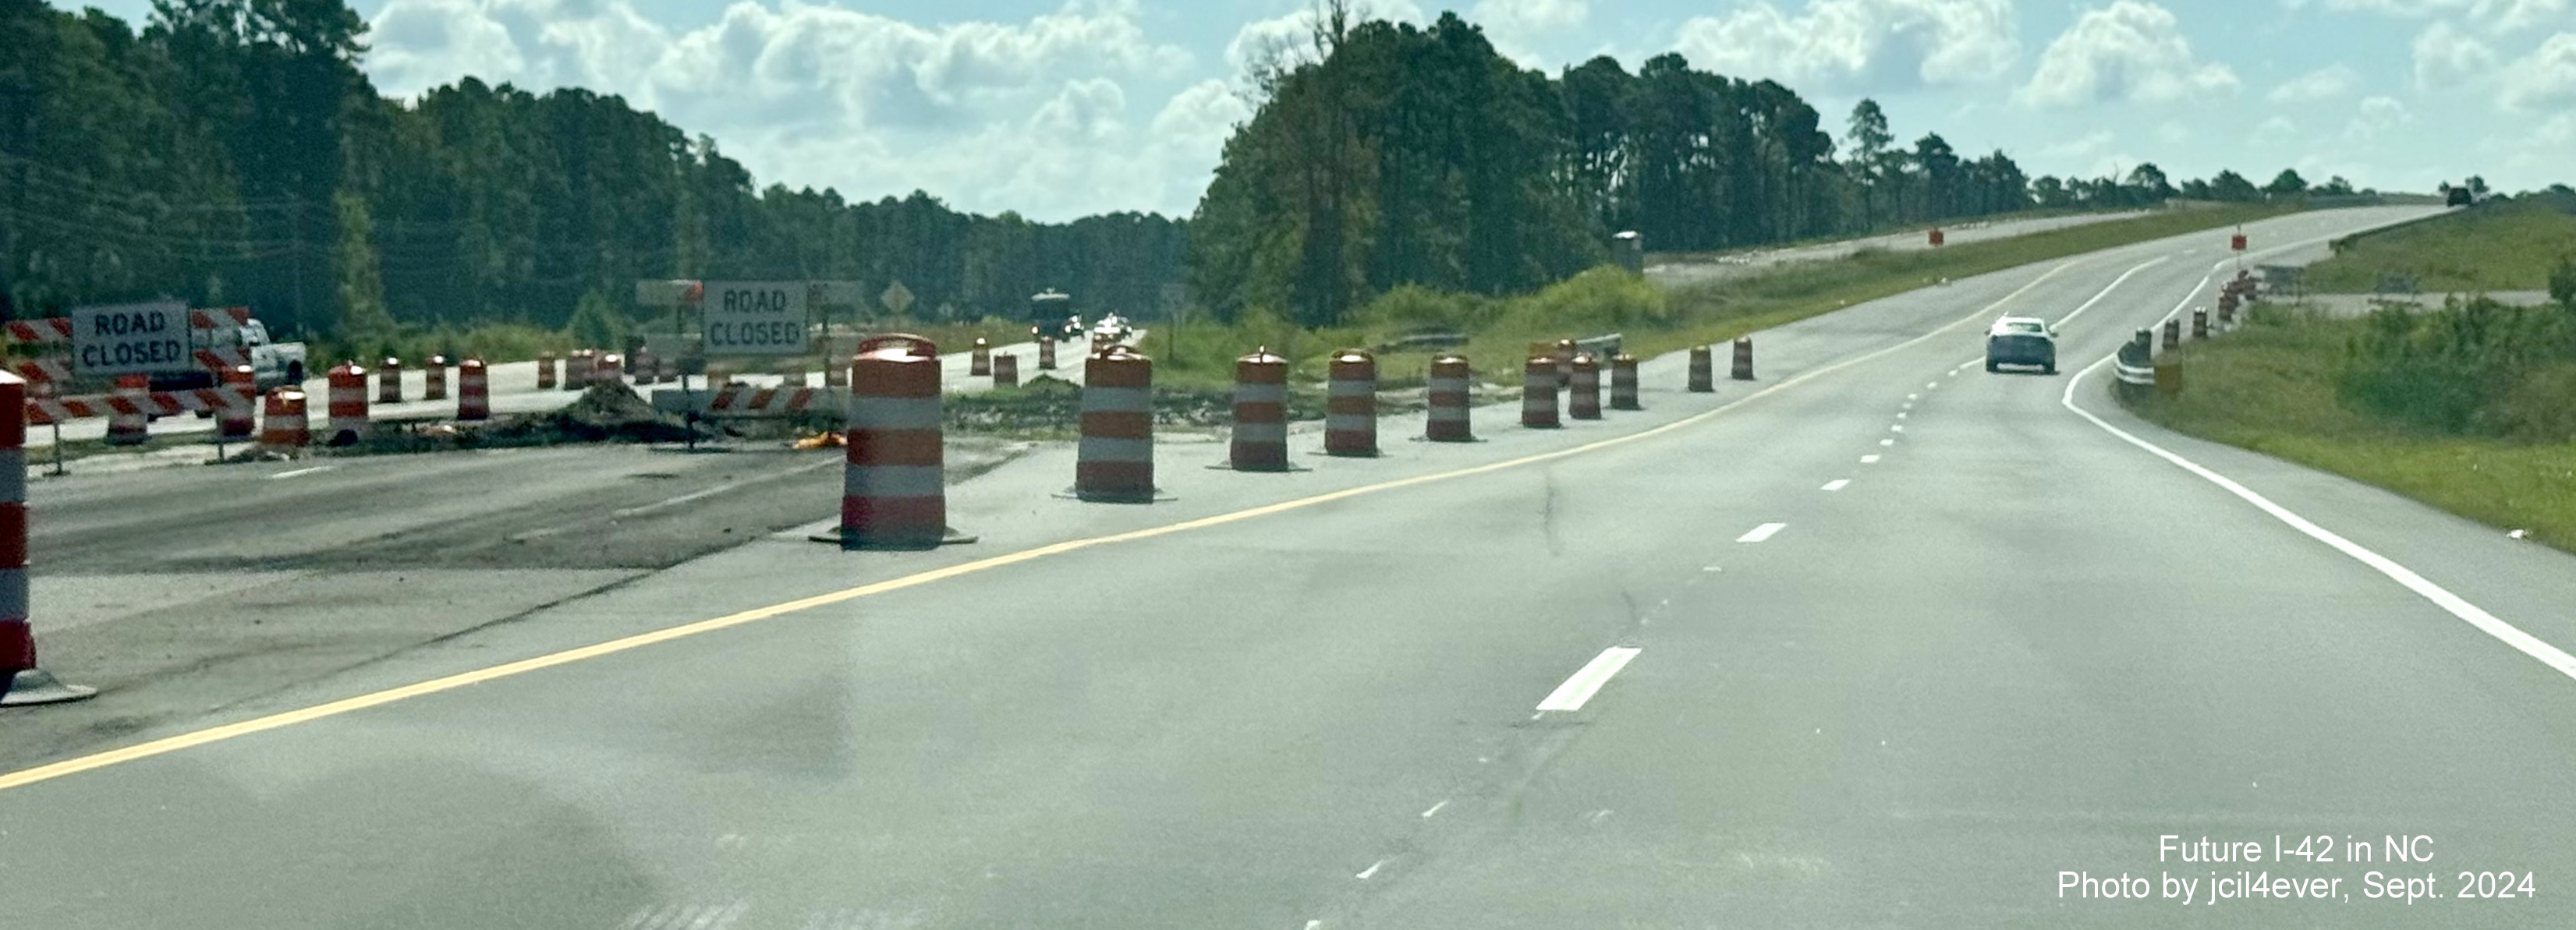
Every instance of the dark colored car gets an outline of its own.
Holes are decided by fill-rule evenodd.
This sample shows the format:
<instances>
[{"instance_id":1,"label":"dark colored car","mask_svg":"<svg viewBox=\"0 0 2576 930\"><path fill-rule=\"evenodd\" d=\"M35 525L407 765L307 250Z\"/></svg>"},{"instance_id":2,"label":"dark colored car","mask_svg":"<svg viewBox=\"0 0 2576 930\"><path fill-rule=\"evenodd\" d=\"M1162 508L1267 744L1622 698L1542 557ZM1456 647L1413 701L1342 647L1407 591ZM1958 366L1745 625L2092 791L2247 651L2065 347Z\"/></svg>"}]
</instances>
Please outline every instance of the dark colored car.
<instances>
[{"instance_id":1,"label":"dark colored car","mask_svg":"<svg viewBox=\"0 0 2576 930\"><path fill-rule=\"evenodd\" d=\"M2047 374L2056 374L2056 335L2042 319L2026 317L2004 317L1994 323L1988 333L1985 369L1995 373L2002 365L2038 366Z\"/></svg>"}]
</instances>

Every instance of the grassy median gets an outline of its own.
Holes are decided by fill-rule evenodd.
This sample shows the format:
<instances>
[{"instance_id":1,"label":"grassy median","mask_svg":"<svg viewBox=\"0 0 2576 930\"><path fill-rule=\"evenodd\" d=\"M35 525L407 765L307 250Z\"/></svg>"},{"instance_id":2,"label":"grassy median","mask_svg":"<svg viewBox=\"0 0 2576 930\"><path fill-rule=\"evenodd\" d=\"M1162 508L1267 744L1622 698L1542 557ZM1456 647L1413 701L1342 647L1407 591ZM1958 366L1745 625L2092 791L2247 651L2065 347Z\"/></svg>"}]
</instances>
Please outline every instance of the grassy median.
<instances>
[{"instance_id":1,"label":"grassy median","mask_svg":"<svg viewBox=\"0 0 2576 930\"><path fill-rule=\"evenodd\" d=\"M2307 268L2301 286L2319 293L2363 293L2375 291L2384 276L2412 278L2417 289L2434 293L2541 290L2547 287L2554 269L2576 257L2576 195L2534 194L2508 201L2493 202L2432 219L2338 241L2334 257Z\"/></svg>"},{"instance_id":2,"label":"grassy median","mask_svg":"<svg viewBox=\"0 0 2576 930\"><path fill-rule=\"evenodd\" d=\"M2187 346L2181 355L2186 387L2177 397L2152 397L2133 408L2144 417L2165 427L2353 478L2502 529L2525 529L2533 538L2563 550L2576 551L2576 442L2519 440L2439 431L2356 409L2338 395L2338 377L2352 347L2374 325L2368 319L2326 319L2291 309L2263 306L2250 317L2248 325L2222 339Z\"/></svg>"}]
</instances>

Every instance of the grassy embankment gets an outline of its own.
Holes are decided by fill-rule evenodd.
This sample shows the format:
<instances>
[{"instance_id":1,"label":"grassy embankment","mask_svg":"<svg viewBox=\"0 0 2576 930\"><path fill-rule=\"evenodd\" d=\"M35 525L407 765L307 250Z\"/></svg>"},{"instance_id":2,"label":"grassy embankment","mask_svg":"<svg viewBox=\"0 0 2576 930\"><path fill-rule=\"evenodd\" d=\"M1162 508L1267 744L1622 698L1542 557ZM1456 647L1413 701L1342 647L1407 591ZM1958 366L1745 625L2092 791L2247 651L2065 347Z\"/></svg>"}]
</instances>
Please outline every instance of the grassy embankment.
<instances>
[{"instance_id":1,"label":"grassy embankment","mask_svg":"<svg viewBox=\"0 0 2576 930\"><path fill-rule=\"evenodd\" d=\"M2433 293L2542 290L2557 263L2576 253L2576 197L2540 195L2479 207L2338 243L2335 256L2308 268L2301 285L2314 293L2363 293L2375 290L2383 274L2413 275L2420 290Z\"/></svg>"},{"instance_id":2,"label":"grassy embankment","mask_svg":"<svg viewBox=\"0 0 2576 930\"><path fill-rule=\"evenodd\" d=\"M2473 298L2430 313L2386 308L2367 318L2333 318L2290 307L2258 305L2237 333L2182 350L2185 389L2176 397L2151 397L2135 407L2145 417L2173 429L2354 478L2497 527L2527 530L2532 539L2576 552L2576 261L2576 245L2550 259L2540 232L2576 230L2535 209L2519 208L2483 215L2483 209L2365 237L2342 250L2340 274L2369 283L2394 263L2411 263L2432 281L2473 282L2501 289L2552 289L2557 306L2509 308Z\"/></svg>"}]
</instances>

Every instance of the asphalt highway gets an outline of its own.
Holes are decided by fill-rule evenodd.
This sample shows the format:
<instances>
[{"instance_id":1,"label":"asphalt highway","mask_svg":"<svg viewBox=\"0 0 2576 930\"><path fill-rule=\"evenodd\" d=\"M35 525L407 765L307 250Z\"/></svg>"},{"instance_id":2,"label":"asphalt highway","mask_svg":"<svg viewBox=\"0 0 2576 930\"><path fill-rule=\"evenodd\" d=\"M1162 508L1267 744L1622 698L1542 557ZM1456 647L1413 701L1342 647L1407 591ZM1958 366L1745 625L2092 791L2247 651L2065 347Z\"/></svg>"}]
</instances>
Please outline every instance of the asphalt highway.
<instances>
[{"instance_id":1,"label":"asphalt highway","mask_svg":"<svg viewBox=\"0 0 2576 930\"><path fill-rule=\"evenodd\" d=\"M1646 364L1646 412L1532 432L1480 407L1476 445L1411 443L1420 416L1390 418L1380 459L1325 459L1309 430L1291 440L1302 472L1258 476L1215 469L1222 445L1174 440L1157 447L1163 503L1091 506L1066 499L1071 450L1042 446L950 488L952 523L982 539L932 552L849 554L805 541L833 504L811 499L807 524L745 543L625 565L632 575L371 659L16 760L0 782L0 911L9 926L796 928L981 927L2548 926L2576 866L2576 666L2576 560L2366 487L2161 431L2118 412L2098 365L2132 330L2211 297L2225 239L2214 232L1954 282L1756 335L1760 379L1686 395L1678 357ZM1984 321L2005 313L2062 319L2061 374L1986 374L1978 363ZM2248 227L2260 251L2421 214L2374 208L2293 216ZM2457 872L2501 873L2533 877L2536 897L2463 899ZM324 578L431 559L388 543L351 563L289 561ZM2373 898L2372 874L2431 879L2413 901ZM2261 873L2267 897L2200 900L2240 872ZM2332 882L2326 896L2269 897L2273 878ZM113 561L69 525L61 558ZM190 553L208 575L280 569ZM2207 861L2209 848L2254 841L2262 861ZM2336 861L2278 859L2318 834ZM508 479L487 471L491 512L511 509ZM38 712L7 712L0 739L15 740ZM2188 878L2190 903L2158 894Z\"/></svg>"}]
</instances>

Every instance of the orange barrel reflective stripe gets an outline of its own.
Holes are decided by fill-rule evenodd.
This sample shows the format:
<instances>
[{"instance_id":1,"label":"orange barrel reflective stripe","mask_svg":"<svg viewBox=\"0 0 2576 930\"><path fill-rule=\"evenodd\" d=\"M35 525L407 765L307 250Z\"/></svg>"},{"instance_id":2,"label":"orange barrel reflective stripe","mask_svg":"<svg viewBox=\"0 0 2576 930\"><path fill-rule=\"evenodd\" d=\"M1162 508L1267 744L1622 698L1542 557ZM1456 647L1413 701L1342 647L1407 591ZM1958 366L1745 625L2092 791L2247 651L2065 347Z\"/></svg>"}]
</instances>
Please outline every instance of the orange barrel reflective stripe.
<instances>
[{"instance_id":1,"label":"orange barrel reflective stripe","mask_svg":"<svg viewBox=\"0 0 2576 930\"><path fill-rule=\"evenodd\" d=\"M367 390L367 370L353 362L345 362L329 371L328 378L327 415L327 444L336 446L353 444L364 439L368 430L369 410Z\"/></svg>"},{"instance_id":2,"label":"orange barrel reflective stripe","mask_svg":"<svg viewBox=\"0 0 2576 930\"><path fill-rule=\"evenodd\" d=\"M944 488L940 364L935 345L919 336L893 335L863 339L851 364L850 402L846 415L845 483L839 541L846 548L927 548L939 545L947 536Z\"/></svg>"},{"instance_id":3,"label":"orange barrel reflective stripe","mask_svg":"<svg viewBox=\"0 0 2576 930\"><path fill-rule=\"evenodd\" d=\"M1232 402L1233 424L1228 466L1243 471L1289 471L1287 446L1287 395L1288 365L1284 358L1268 353L1265 346L1236 359L1234 392Z\"/></svg>"},{"instance_id":4,"label":"orange barrel reflective stripe","mask_svg":"<svg viewBox=\"0 0 2576 930\"><path fill-rule=\"evenodd\" d=\"M1363 349L1351 348L1338 351L1329 362L1327 407L1325 430L1325 450L1329 455L1366 457L1378 455L1376 401L1377 373L1373 356Z\"/></svg>"},{"instance_id":5,"label":"orange barrel reflective stripe","mask_svg":"<svg viewBox=\"0 0 2576 930\"><path fill-rule=\"evenodd\" d=\"M1086 360L1075 490L1076 497L1088 501L1150 503L1154 492L1153 445L1151 394L1151 360L1126 346L1110 346Z\"/></svg>"},{"instance_id":6,"label":"orange barrel reflective stripe","mask_svg":"<svg viewBox=\"0 0 2576 930\"><path fill-rule=\"evenodd\" d=\"M482 359L469 357L460 364L458 370L458 408L457 419L464 421L479 421L489 419L491 411L489 398L488 369Z\"/></svg>"},{"instance_id":7,"label":"orange barrel reflective stripe","mask_svg":"<svg viewBox=\"0 0 2576 930\"><path fill-rule=\"evenodd\" d=\"M1524 405L1520 424L1527 428L1555 428L1560 426L1555 388L1553 384L1555 361L1551 355L1532 355L1525 363Z\"/></svg>"},{"instance_id":8,"label":"orange barrel reflective stripe","mask_svg":"<svg viewBox=\"0 0 2576 930\"><path fill-rule=\"evenodd\" d=\"M1472 370L1467 358L1452 354L1439 356L1432 361L1427 386L1428 409L1425 438L1431 441L1450 442L1473 441L1470 425L1470 397Z\"/></svg>"}]
</instances>

